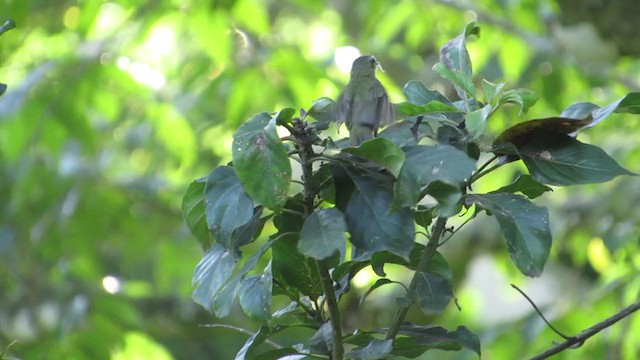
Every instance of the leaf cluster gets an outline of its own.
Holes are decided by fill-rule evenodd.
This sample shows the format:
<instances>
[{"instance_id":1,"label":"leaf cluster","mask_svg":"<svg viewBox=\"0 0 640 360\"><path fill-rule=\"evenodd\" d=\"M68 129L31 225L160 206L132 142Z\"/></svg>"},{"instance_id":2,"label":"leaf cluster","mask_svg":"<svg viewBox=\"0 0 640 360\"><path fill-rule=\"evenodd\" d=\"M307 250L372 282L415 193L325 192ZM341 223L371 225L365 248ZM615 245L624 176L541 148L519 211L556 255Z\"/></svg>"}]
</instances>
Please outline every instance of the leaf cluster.
<instances>
[{"instance_id":1,"label":"leaf cluster","mask_svg":"<svg viewBox=\"0 0 640 360\"><path fill-rule=\"evenodd\" d=\"M245 314L263 324L238 353L236 359L276 359L294 353L312 358L380 359L393 355L415 358L432 349L449 350L468 349L480 355L480 339L463 325L451 331L432 324L420 325L403 321L409 307L416 305L426 314L441 313L453 300L452 276L447 263L437 249L459 229L445 226L448 219L464 212L473 220L482 211L496 219L514 264L524 276L540 276L547 261L552 244L548 210L531 201L557 186L604 182L620 175L634 175L598 147L575 139L577 132L594 126L613 113L640 113L640 94L632 93L604 107L589 103L574 104L555 117L528 120L505 130L494 139L487 133L487 123L503 106L516 105L523 116L538 98L530 89L504 89L505 84L481 80L477 87L466 45L469 37L479 35L479 27L472 23L458 36L443 45L435 71L454 85L458 99L452 100L414 80L403 87L407 101L394 106L402 120L385 128L376 138L352 148L324 134L334 120L332 99L320 98L307 110L284 109L275 114L259 113L247 120L234 134L232 163L213 169L208 176L192 182L183 200L183 215L191 231L206 252L195 270L193 300L220 318L229 315L236 298ZM405 294L397 299L396 315L388 328L358 329L342 336L338 301L351 290L350 282L360 270L370 266L379 278L362 297L385 285L399 284L384 273L385 264L401 265L415 272L410 284L402 284ZM491 171L521 159L529 172L487 193L473 192L473 184ZM259 345L276 333L296 327L314 328L316 334L304 343L258 353ZM273 312L271 299L276 295L288 297L290 305ZM415 240L421 227L429 233L427 245ZM266 238L251 255L246 246ZM257 268L260 259L270 253L267 267ZM350 351L343 355L344 343Z\"/></svg>"}]
</instances>

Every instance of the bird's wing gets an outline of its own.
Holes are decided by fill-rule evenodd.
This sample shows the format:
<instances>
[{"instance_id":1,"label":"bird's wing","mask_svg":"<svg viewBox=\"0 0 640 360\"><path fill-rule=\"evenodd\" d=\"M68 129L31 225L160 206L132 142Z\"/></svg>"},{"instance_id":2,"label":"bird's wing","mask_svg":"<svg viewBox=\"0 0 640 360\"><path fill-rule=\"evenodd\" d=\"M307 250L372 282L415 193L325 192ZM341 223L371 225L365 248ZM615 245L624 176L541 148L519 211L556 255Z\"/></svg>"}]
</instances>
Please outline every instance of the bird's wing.
<instances>
[{"instance_id":1,"label":"bird's wing","mask_svg":"<svg viewBox=\"0 0 640 360\"><path fill-rule=\"evenodd\" d=\"M386 125L391 123L395 120L393 104L389 100L388 96L386 92L383 87L383 92L381 96L379 96L377 100L376 113L378 116L379 123L376 125L381 126Z\"/></svg>"},{"instance_id":2,"label":"bird's wing","mask_svg":"<svg viewBox=\"0 0 640 360\"><path fill-rule=\"evenodd\" d=\"M337 125L339 128L341 124L346 122L348 127L350 121L351 113L353 105L353 93L348 85L347 86L338 98L335 107L335 114L337 121Z\"/></svg>"}]
</instances>

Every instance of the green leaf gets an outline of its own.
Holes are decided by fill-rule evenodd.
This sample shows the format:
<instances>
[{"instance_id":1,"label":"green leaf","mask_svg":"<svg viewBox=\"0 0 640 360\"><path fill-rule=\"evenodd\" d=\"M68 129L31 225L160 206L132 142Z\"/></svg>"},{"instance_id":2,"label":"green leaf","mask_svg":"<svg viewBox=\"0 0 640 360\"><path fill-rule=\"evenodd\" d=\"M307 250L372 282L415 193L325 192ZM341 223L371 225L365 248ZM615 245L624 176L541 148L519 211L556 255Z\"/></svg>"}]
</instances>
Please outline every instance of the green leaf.
<instances>
[{"instance_id":1,"label":"green leaf","mask_svg":"<svg viewBox=\"0 0 640 360\"><path fill-rule=\"evenodd\" d=\"M582 102L576 103L571 105L564 110L562 112L559 116L560 117L579 120L585 119L590 116L593 111L599 109L600 107L592 103L588 102Z\"/></svg>"},{"instance_id":2,"label":"green leaf","mask_svg":"<svg viewBox=\"0 0 640 360\"><path fill-rule=\"evenodd\" d=\"M311 125L318 130L325 130L329 128L329 124L337 119L334 111L335 105L335 101L329 98L323 97L314 101L310 109L307 111L306 116L310 116L317 121Z\"/></svg>"},{"instance_id":3,"label":"green leaf","mask_svg":"<svg viewBox=\"0 0 640 360\"><path fill-rule=\"evenodd\" d=\"M381 137L378 137L363 143L357 147L349 147L342 150L344 152L353 154L365 159L381 165L395 176L397 177L399 173L405 158L405 155L401 148L400 148L391 141Z\"/></svg>"},{"instance_id":4,"label":"green leaf","mask_svg":"<svg viewBox=\"0 0 640 360\"><path fill-rule=\"evenodd\" d=\"M426 229L431 224L434 217L435 217L434 213L435 207L427 207L422 205L418 205L416 210L413 211L414 219L416 223Z\"/></svg>"},{"instance_id":5,"label":"green leaf","mask_svg":"<svg viewBox=\"0 0 640 360\"><path fill-rule=\"evenodd\" d=\"M416 125L412 122L408 121L400 121L384 128L378 135L379 138L384 138L392 142L401 148L410 145L417 145L417 141L411 129ZM434 136L434 132L431 126L428 123L422 122L419 125L417 130L418 134L418 140L425 137Z\"/></svg>"},{"instance_id":6,"label":"green leaf","mask_svg":"<svg viewBox=\"0 0 640 360\"><path fill-rule=\"evenodd\" d=\"M438 92L434 90L430 90L425 87L422 83L416 80L411 80L407 82L403 88L403 91L409 102L416 105L426 105L432 102L432 101L436 101L445 104L450 105L449 100L445 96Z\"/></svg>"},{"instance_id":7,"label":"green leaf","mask_svg":"<svg viewBox=\"0 0 640 360\"><path fill-rule=\"evenodd\" d=\"M433 113L456 112L460 112L460 110L454 106L449 104L444 103L434 100L424 105L418 105L408 102L404 102L395 104L396 112L401 115L406 117L419 115Z\"/></svg>"},{"instance_id":8,"label":"green leaf","mask_svg":"<svg viewBox=\"0 0 640 360\"><path fill-rule=\"evenodd\" d=\"M421 309L425 314L430 315L441 313L449 303L453 295L452 289L448 280L438 275L428 272L421 272L417 274L417 286L415 291L415 295Z\"/></svg>"},{"instance_id":9,"label":"green leaf","mask_svg":"<svg viewBox=\"0 0 640 360\"><path fill-rule=\"evenodd\" d=\"M393 339L386 340L372 339L367 345L363 347L359 347L347 353L345 356L350 359L357 360L371 360L386 359L390 355L393 348Z\"/></svg>"},{"instance_id":10,"label":"green leaf","mask_svg":"<svg viewBox=\"0 0 640 360\"><path fill-rule=\"evenodd\" d=\"M414 231L415 227L410 210L406 208L400 208L392 212L390 210L393 199L390 182L376 181L369 177L360 175L351 170L347 170L355 186L354 190L350 195L343 211L345 215L349 231L351 235L350 240L353 245L352 260L368 260L376 252L387 250L402 257L407 258L413 246Z\"/></svg>"},{"instance_id":11,"label":"green leaf","mask_svg":"<svg viewBox=\"0 0 640 360\"><path fill-rule=\"evenodd\" d=\"M482 82L482 91L483 89L485 103L490 104L492 103L494 98L499 95L505 85L505 82L501 83L495 84L483 79Z\"/></svg>"},{"instance_id":12,"label":"green leaf","mask_svg":"<svg viewBox=\"0 0 640 360\"><path fill-rule=\"evenodd\" d=\"M472 203L494 215L499 223L501 230L507 241L509 252L513 261L522 273L533 278L540 275L548 258L552 242L549 224L548 210L544 207L537 206L524 196L507 193L493 193L491 194L471 194L466 196L468 203Z\"/></svg>"},{"instance_id":13,"label":"green leaf","mask_svg":"<svg viewBox=\"0 0 640 360\"><path fill-rule=\"evenodd\" d=\"M285 108L281 110L274 116L275 122L277 125L281 125L289 123L295 113L295 109L291 108Z\"/></svg>"},{"instance_id":14,"label":"green leaf","mask_svg":"<svg viewBox=\"0 0 640 360\"><path fill-rule=\"evenodd\" d=\"M209 311L213 313L213 299L230 277L238 260L232 251L226 249L215 242L208 250L196 267L193 276L192 282L195 288L192 294L192 299L197 303Z\"/></svg>"},{"instance_id":15,"label":"green leaf","mask_svg":"<svg viewBox=\"0 0 640 360\"><path fill-rule=\"evenodd\" d=\"M474 85L472 81L471 76L464 73L460 71L454 70L449 69L443 64L439 62L434 65L433 68L434 71L443 78L448 79L454 86L460 97L464 99L468 96L475 98L477 90Z\"/></svg>"},{"instance_id":16,"label":"green leaf","mask_svg":"<svg viewBox=\"0 0 640 360\"><path fill-rule=\"evenodd\" d=\"M561 186L580 184L606 182L620 175L636 175L622 167L599 147L581 142L569 136L561 134L546 134L542 136L537 136L530 142L519 150L519 154L533 178L540 183Z\"/></svg>"},{"instance_id":17,"label":"green leaf","mask_svg":"<svg viewBox=\"0 0 640 360\"><path fill-rule=\"evenodd\" d=\"M306 219L300 233L300 239L298 243L298 250L304 255L318 260L322 260L331 256L337 251L342 254L345 254L346 238L347 227L344 216L337 208L327 208L325 209L317 209L310 215Z\"/></svg>"},{"instance_id":18,"label":"green leaf","mask_svg":"<svg viewBox=\"0 0 640 360\"><path fill-rule=\"evenodd\" d=\"M481 108L466 114L465 118L465 122L466 128L471 136L471 140L477 140L482 134L483 136L486 126L486 120L490 115L492 111L492 106L489 104Z\"/></svg>"},{"instance_id":19,"label":"green leaf","mask_svg":"<svg viewBox=\"0 0 640 360\"><path fill-rule=\"evenodd\" d=\"M236 355L235 360L246 360L254 358L252 357L247 357L250 355L271 336L273 335L272 329L267 326L261 326L259 330L248 339L243 346Z\"/></svg>"},{"instance_id":20,"label":"green leaf","mask_svg":"<svg viewBox=\"0 0 640 360\"><path fill-rule=\"evenodd\" d=\"M248 316L265 324L269 324L271 317L272 287L272 282L271 261L261 275L246 276L242 281L239 288L239 301L243 310Z\"/></svg>"},{"instance_id":21,"label":"green leaf","mask_svg":"<svg viewBox=\"0 0 640 360\"><path fill-rule=\"evenodd\" d=\"M288 211L275 215L274 218L273 223L280 233L294 232L295 233L299 232L302 228L304 221L304 216L305 208L304 203L300 194L299 194L294 197L290 197L286 202L284 208Z\"/></svg>"},{"instance_id":22,"label":"green leaf","mask_svg":"<svg viewBox=\"0 0 640 360\"><path fill-rule=\"evenodd\" d=\"M233 169L228 166L221 166L216 168L209 174L204 191L206 219L209 230L218 243L228 249L234 249L243 244L234 244L232 240L232 236L235 230L248 223L252 218L254 214L254 205L252 200L244 190Z\"/></svg>"},{"instance_id":23,"label":"green leaf","mask_svg":"<svg viewBox=\"0 0 640 360\"><path fill-rule=\"evenodd\" d=\"M479 35L480 28L473 22L466 26L464 32L446 43L440 50L440 62L434 66L434 70L441 76L448 79L453 83L457 93L462 100L466 98L465 93L476 99L476 89L472 82L472 66L470 58L466 48L466 37L473 35Z\"/></svg>"},{"instance_id":24,"label":"green leaf","mask_svg":"<svg viewBox=\"0 0 640 360\"><path fill-rule=\"evenodd\" d=\"M234 301L238 293L239 287L241 282L247 274L249 272L255 268L259 259L271 246L273 242L270 241L266 243L248 259L245 262L242 266L224 285L218 292L214 294L211 307L215 316L222 317L229 315ZM209 269L206 271L215 271L215 269Z\"/></svg>"},{"instance_id":25,"label":"green leaf","mask_svg":"<svg viewBox=\"0 0 640 360\"><path fill-rule=\"evenodd\" d=\"M253 216L248 223L234 230L232 234L231 239L232 248L236 249L255 240L260 233L265 223L272 215L267 216L263 218L261 217L263 210L263 206L259 206L254 209Z\"/></svg>"},{"instance_id":26,"label":"green leaf","mask_svg":"<svg viewBox=\"0 0 640 360\"><path fill-rule=\"evenodd\" d=\"M267 113L261 113L256 115L243 124L234 135L233 148L233 162L236 173L247 193L258 203L276 212L280 211L287 200L291 177L291 167L286 149L278 137L275 127L275 120Z\"/></svg>"},{"instance_id":27,"label":"green leaf","mask_svg":"<svg viewBox=\"0 0 640 360\"><path fill-rule=\"evenodd\" d=\"M333 346L332 329L331 322L327 321L323 323L313 336L309 340L309 345L311 350L316 353L324 355L329 355Z\"/></svg>"},{"instance_id":28,"label":"green leaf","mask_svg":"<svg viewBox=\"0 0 640 360\"><path fill-rule=\"evenodd\" d=\"M537 102L538 98L537 94L531 90L527 89L513 89L505 92L501 97L498 102L497 108L507 103L511 103L516 104L520 106L520 116L527 112L529 108Z\"/></svg>"},{"instance_id":29,"label":"green leaf","mask_svg":"<svg viewBox=\"0 0 640 360\"><path fill-rule=\"evenodd\" d=\"M415 270L424 251L425 246L415 242L408 261L394 254L387 252L381 252L374 254L371 260L371 266L376 274L382 277L386 276L384 269L384 265L388 263L401 265L407 267L408 269ZM451 282L453 277L448 264L444 258L440 253L436 252L427 265L425 271L436 274Z\"/></svg>"},{"instance_id":30,"label":"green leaf","mask_svg":"<svg viewBox=\"0 0 640 360\"><path fill-rule=\"evenodd\" d=\"M293 288L315 301L323 292L321 282L319 278L317 268L313 259L303 256L298 250L298 234L294 233L285 233L278 236L272 248L272 258L273 276L279 283Z\"/></svg>"},{"instance_id":31,"label":"green leaf","mask_svg":"<svg viewBox=\"0 0 640 360\"><path fill-rule=\"evenodd\" d=\"M480 356L481 352L480 340L477 335L473 333L465 327L461 326L454 331L450 332L441 327L432 325L420 326L409 323L405 323L400 328L399 333L406 336L397 338L394 347L393 355L408 356L411 354L421 354L430 349L451 350L459 351L462 347L473 351Z\"/></svg>"},{"instance_id":32,"label":"green leaf","mask_svg":"<svg viewBox=\"0 0 640 360\"><path fill-rule=\"evenodd\" d=\"M425 193L430 195L438 201L438 208L437 208L439 216L446 217L454 216L460 212L462 205L459 201L462 196L460 186L448 184L438 180L430 183L426 188Z\"/></svg>"},{"instance_id":33,"label":"green leaf","mask_svg":"<svg viewBox=\"0 0 640 360\"><path fill-rule=\"evenodd\" d=\"M400 282L391 280L386 278L381 278L383 279L378 279L361 297L359 302L359 306L362 306L363 303L368 296L369 295L376 289L382 286L389 284L399 284L403 286L404 288L404 285Z\"/></svg>"},{"instance_id":34,"label":"green leaf","mask_svg":"<svg viewBox=\"0 0 640 360\"><path fill-rule=\"evenodd\" d=\"M640 114L640 93L636 92L637 93L630 93L620 98L604 107L600 107L590 102L584 102L573 104L564 110L560 116L563 117L582 120L583 119L588 119L585 125L570 134L575 135L580 131L595 126L613 113L623 113Z\"/></svg>"},{"instance_id":35,"label":"green leaf","mask_svg":"<svg viewBox=\"0 0 640 360\"><path fill-rule=\"evenodd\" d=\"M189 186L182 200L182 214L186 224L189 229L199 242L202 247L206 250L211 246L212 239L211 239L206 220L204 200L204 192L206 181L205 177L200 179L193 181Z\"/></svg>"},{"instance_id":36,"label":"green leaf","mask_svg":"<svg viewBox=\"0 0 640 360\"><path fill-rule=\"evenodd\" d=\"M624 96L621 100L616 107L615 112L620 113L640 114L640 92L633 92L635 93L630 93Z\"/></svg>"},{"instance_id":37,"label":"green leaf","mask_svg":"<svg viewBox=\"0 0 640 360\"><path fill-rule=\"evenodd\" d=\"M457 186L470 177L475 168L475 161L467 156L465 153L449 145L439 145L433 146L418 145L414 146L409 146L404 148L406 154L405 161L394 187L395 201L394 205L401 206L413 206L421 199L421 189L434 181L440 181L446 184Z\"/></svg>"},{"instance_id":38,"label":"green leaf","mask_svg":"<svg viewBox=\"0 0 640 360\"><path fill-rule=\"evenodd\" d=\"M551 188L540 183L535 180L529 175L521 174L514 182L508 185L502 187L492 192L493 193L499 193L503 192L510 193L514 193L519 192L525 195L529 198L532 199L536 198L540 196L545 192L549 191L553 191Z\"/></svg>"}]
</instances>

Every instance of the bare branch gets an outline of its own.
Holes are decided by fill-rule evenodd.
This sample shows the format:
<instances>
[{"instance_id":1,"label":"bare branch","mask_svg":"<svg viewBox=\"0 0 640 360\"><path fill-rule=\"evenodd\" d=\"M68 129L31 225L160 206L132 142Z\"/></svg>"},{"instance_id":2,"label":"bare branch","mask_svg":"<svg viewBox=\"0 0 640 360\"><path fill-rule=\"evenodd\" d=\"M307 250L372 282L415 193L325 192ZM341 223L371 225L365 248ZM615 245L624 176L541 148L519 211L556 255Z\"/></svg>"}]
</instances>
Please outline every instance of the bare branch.
<instances>
[{"instance_id":1,"label":"bare branch","mask_svg":"<svg viewBox=\"0 0 640 360\"><path fill-rule=\"evenodd\" d=\"M520 289L515 285L511 283L511 286L523 295L526 299L532 306L537 313L547 325L550 328L557 334L566 340L571 340L572 338L564 334L558 330L546 319L542 313L531 299Z\"/></svg>"},{"instance_id":2,"label":"bare branch","mask_svg":"<svg viewBox=\"0 0 640 360\"><path fill-rule=\"evenodd\" d=\"M539 360L546 359L566 349L582 345L585 341L599 332L621 320L630 315L634 312L640 309L640 300L610 317L602 321L572 337L570 339L550 348L543 352L531 358L530 360Z\"/></svg>"}]
</instances>

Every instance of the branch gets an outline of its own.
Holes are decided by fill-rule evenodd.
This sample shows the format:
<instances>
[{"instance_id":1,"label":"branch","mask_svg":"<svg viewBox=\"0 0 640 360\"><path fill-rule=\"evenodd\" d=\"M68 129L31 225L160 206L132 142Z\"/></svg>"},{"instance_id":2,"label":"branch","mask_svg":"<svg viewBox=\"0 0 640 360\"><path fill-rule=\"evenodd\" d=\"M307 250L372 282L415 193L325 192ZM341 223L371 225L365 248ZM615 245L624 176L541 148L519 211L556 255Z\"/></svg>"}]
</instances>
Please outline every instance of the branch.
<instances>
[{"instance_id":1,"label":"branch","mask_svg":"<svg viewBox=\"0 0 640 360\"><path fill-rule=\"evenodd\" d=\"M536 312L549 327L550 328L558 335L566 340L570 340L573 338L564 334L555 328L545 317L532 300L520 289L515 285L511 283L511 286L523 295L526 299L532 306Z\"/></svg>"},{"instance_id":2,"label":"branch","mask_svg":"<svg viewBox=\"0 0 640 360\"><path fill-rule=\"evenodd\" d=\"M416 289L418 281L418 277L420 273L425 271L429 262L436 253L440 238L445 231L446 218L439 217L434 226L433 232L424 250L411 282L408 288L408 294L411 298ZM387 333L386 338L388 340L394 340L395 339L412 303L400 306L396 312L393 322Z\"/></svg>"},{"instance_id":3,"label":"branch","mask_svg":"<svg viewBox=\"0 0 640 360\"><path fill-rule=\"evenodd\" d=\"M585 330L565 341L531 358L530 360L539 360L546 359L566 349L581 346L585 341L599 332L621 320L630 315L634 312L640 309L640 300L610 317Z\"/></svg>"},{"instance_id":4,"label":"branch","mask_svg":"<svg viewBox=\"0 0 640 360\"><path fill-rule=\"evenodd\" d=\"M302 179L304 187L304 196L305 218L313 212L314 208L314 200L316 193L313 187L312 180L313 171L312 166L312 162L316 155L313 150L311 142L307 140L312 138L306 132L304 123L299 120L293 123L292 134L296 139L295 147L299 152L302 168ZM332 343L332 360L342 360L344 352L342 340L342 331L341 318L336 295L332 280L329 271L328 261L326 260L316 260L317 269L321 280L329 314L329 320L331 324L333 345Z\"/></svg>"}]
</instances>

